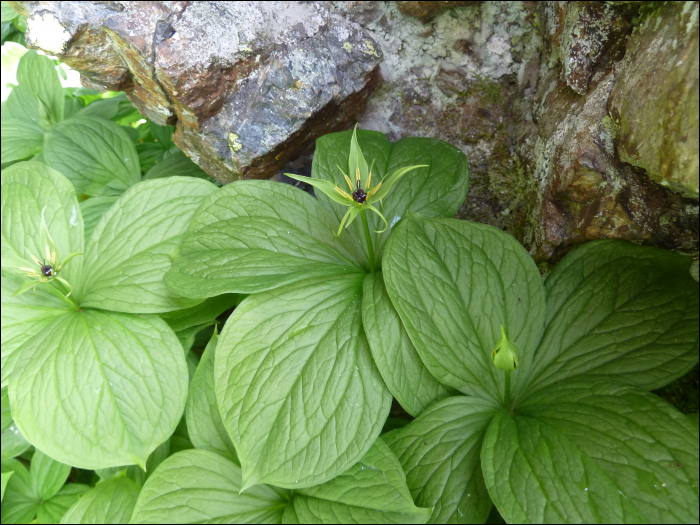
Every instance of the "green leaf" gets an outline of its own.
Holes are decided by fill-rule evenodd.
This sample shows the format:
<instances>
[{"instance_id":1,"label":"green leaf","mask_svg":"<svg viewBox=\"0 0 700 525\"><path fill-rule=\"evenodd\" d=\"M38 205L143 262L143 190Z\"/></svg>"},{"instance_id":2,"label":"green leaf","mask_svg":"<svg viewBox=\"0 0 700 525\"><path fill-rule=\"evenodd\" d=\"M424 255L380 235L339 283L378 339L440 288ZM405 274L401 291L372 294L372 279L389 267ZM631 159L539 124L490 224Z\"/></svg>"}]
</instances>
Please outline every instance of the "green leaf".
<instances>
[{"instance_id":1,"label":"green leaf","mask_svg":"<svg viewBox=\"0 0 700 525\"><path fill-rule=\"evenodd\" d=\"M190 440L187 428L184 414L169 441L170 445L170 451L171 455L181 451L192 449L194 448Z\"/></svg>"},{"instance_id":2,"label":"green leaf","mask_svg":"<svg viewBox=\"0 0 700 525\"><path fill-rule=\"evenodd\" d=\"M586 383L567 382L554 385L526 400L513 416L501 411L488 428L481 454L483 472L489 492L504 519L510 523L550 523L573 522L600 523L693 523L698 521L698 431L685 416L657 397L631 386L599 380Z\"/></svg>"},{"instance_id":3,"label":"green leaf","mask_svg":"<svg viewBox=\"0 0 700 525\"><path fill-rule=\"evenodd\" d=\"M406 479L399 462L386 444L379 437L361 460L349 469L327 483L295 492L293 499L294 510L298 520L303 523L425 523L429 517L431 509L415 507L406 484Z\"/></svg>"},{"instance_id":4,"label":"green leaf","mask_svg":"<svg viewBox=\"0 0 700 525\"><path fill-rule=\"evenodd\" d=\"M361 330L361 292L363 275L301 281L272 291L249 296L236 309L228 320L217 344L214 376L219 407L224 424L241 460L245 488L260 482L288 488L308 487L324 482L346 470L361 458L378 436L389 411L391 398L371 358L368 346Z\"/></svg>"},{"instance_id":5,"label":"green leaf","mask_svg":"<svg viewBox=\"0 0 700 525\"><path fill-rule=\"evenodd\" d=\"M399 317L386 292L382 273L378 271L375 275L369 274L365 277L363 288L362 317L364 330L377 367L391 393L408 413L415 417L433 403L450 395L450 390L439 383L430 373L419 357L404 328Z\"/></svg>"},{"instance_id":6,"label":"green leaf","mask_svg":"<svg viewBox=\"0 0 700 525\"><path fill-rule=\"evenodd\" d=\"M37 267L30 257L30 253L41 260L46 257L47 244L52 251L54 242L62 258L74 252L83 252L84 240L82 219L74 189L67 179L59 173L44 164L33 162L21 162L2 171L2 267L6 269L10 267ZM59 273L75 287L82 269L82 257L76 257ZM49 242L42 226L42 215L45 224L53 243Z\"/></svg>"},{"instance_id":7,"label":"green leaf","mask_svg":"<svg viewBox=\"0 0 700 525\"><path fill-rule=\"evenodd\" d=\"M143 182L128 190L104 215L95 229L85 257L84 285L82 289L81 306L85 306L132 313L160 313L193 306L197 302L181 298L168 291L163 282L163 276L173 263L169 255L177 245L204 197L217 189L213 184L197 179L180 177Z\"/></svg>"},{"instance_id":8,"label":"green leaf","mask_svg":"<svg viewBox=\"0 0 700 525\"><path fill-rule=\"evenodd\" d=\"M23 89L27 89L35 95L42 103L51 122L56 123L64 119L64 92L53 61L47 57L39 54L34 50L30 50L23 55L19 62L17 72L17 80Z\"/></svg>"},{"instance_id":9,"label":"green leaf","mask_svg":"<svg viewBox=\"0 0 700 525\"><path fill-rule=\"evenodd\" d=\"M2 431L1 438L1 452L0 456L2 460L10 459L19 456L28 449L31 445L24 437L15 424L13 422L7 429Z\"/></svg>"},{"instance_id":10,"label":"green leaf","mask_svg":"<svg viewBox=\"0 0 700 525\"><path fill-rule=\"evenodd\" d=\"M1 393L1 412L2 416L1 423L1 431L3 432L9 428L13 423L7 390L7 388L3 386Z\"/></svg>"},{"instance_id":11,"label":"green leaf","mask_svg":"<svg viewBox=\"0 0 700 525\"><path fill-rule=\"evenodd\" d=\"M0 119L0 132L2 135L2 142L0 146L0 159L2 163L6 163L26 159L34 156L38 154L42 151L44 138L44 130L34 123L10 117Z\"/></svg>"},{"instance_id":12,"label":"green leaf","mask_svg":"<svg viewBox=\"0 0 700 525\"><path fill-rule=\"evenodd\" d=\"M264 485L253 487L241 493L241 470L235 463L212 452L204 450L190 450L175 454L162 463L142 488L130 523L280 523L288 499L281 492Z\"/></svg>"},{"instance_id":13,"label":"green leaf","mask_svg":"<svg viewBox=\"0 0 700 525\"><path fill-rule=\"evenodd\" d=\"M331 219L315 199L306 193L289 185L265 181L238 181L225 186L205 201L193 219L188 233L184 238L172 268L166 275L165 281L170 289L185 297L204 298L226 293L257 293L308 278L336 275L351 275L360 271L358 253L347 247L326 228Z\"/></svg>"},{"instance_id":14,"label":"green leaf","mask_svg":"<svg viewBox=\"0 0 700 525\"><path fill-rule=\"evenodd\" d=\"M3 116L2 121L5 122L8 117L20 121L22 125L31 124L33 128L38 127L41 129L43 143L43 132L51 127L49 120L49 116L44 105L34 93L28 88L20 85L13 88L9 94L3 112L7 112ZM7 138L6 134L3 138Z\"/></svg>"},{"instance_id":15,"label":"green leaf","mask_svg":"<svg viewBox=\"0 0 700 525\"><path fill-rule=\"evenodd\" d=\"M159 316L166 321L173 330L177 332L200 325L209 325L213 324L218 316L234 306L239 302L240 298L239 294L226 294L213 297L190 308L164 313Z\"/></svg>"},{"instance_id":16,"label":"green leaf","mask_svg":"<svg viewBox=\"0 0 700 525\"><path fill-rule=\"evenodd\" d=\"M124 131L116 124L108 120L91 117L77 116L59 123L46 133L43 153L45 162L65 175L75 186L78 192L93 196L108 194L119 194L140 181L141 177L138 155L132 142Z\"/></svg>"},{"instance_id":17,"label":"green leaf","mask_svg":"<svg viewBox=\"0 0 700 525\"><path fill-rule=\"evenodd\" d=\"M93 469L136 463L143 466L151 452L172 434L184 409L188 378L183 351L172 330L159 318L87 310L61 316L23 345L22 354L10 379L9 395L16 424L30 442L61 462L82 468Z\"/></svg>"},{"instance_id":18,"label":"green leaf","mask_svg":"<svg viewBox=\"0 0 700 525\"><path fill-rule=\"evenodd\" d=\"M1 483L1 490L0 501L5 498L4 497L6 487L10 479L14 473L15 472L12 471L8 472L2 472L1 475L0 479Z\"/></svg>"},{"instance_id":19,"label":"green leaf","mask_svg":"<svg viewBox=\"0 0 700 525\"><path fill-rule=\"evenodd\" d=\"M499 407L479 398L463 396L455 396L441 401L424 411L417 419L400 429L386 434L383 438L398 458L406 475L408 486L417 505L423 507L434 507L429 523L484 523L492 507L480 468L480 454L484 433Z\"/></svg>"},{"instance_id":20,"label":"green leaf","mask_svg":"<svg viewBox=\"0 0 700 525\"><path fill-rule=\"evenodd\" d=\"M38 501L31 487L31 480L29 472L25 466L16 459L2 460L2 472L13 472L12 476L7 484L2 502L2 524L24 524L28 523L35 517Z\"/></svg>"},{"instance_id":21,"label":"green leaf","mask_svg":"<svg viewBox=\"0 0 700 525\"><path fill-rule=\"evenodd\" d=\"M71 471L71 466L58 462L47 456L37 449L32 458L30 471L33 491L41 500L47 500L53 497L65 483Z\"/></svg>"},{"instance_id":22,"label":"green leaf","mask_svg":"<svg viewBox=\"0 0 700 525\"><path fill-rule=\"evenodd\" d=\"M80 117L86 117L93 118L97 117L105 119L111 119L117 114L120 104L127 98L124 96L118 96L120 97L115 97L96 100L78 111L75 116Z\"/></svg>"},{"instance_id":23,"label":"green leaf","mask_svg":"<svg viewBox=\"0 0 700 525\"><path fill-rule=\"evenodd\" d=\"M106 211L118 200L119 196L106 196L102 197L93 197L79 203L84 223L85 241L86 245L89 244L93 231Z\"/></svg>"},{"instance_id":24,"label":"green leaf","mask_svg":"<svg viewBox=\"0 0 700 525\"><path fill-rule=\"evenodd\" d=\"M158 143L167 148L169 143L171 142L171 138L176 128L173 126L162 126L158 125L151 121L148 123L149 129L151 134Z\"/></svg>"},{"instance_id":25,"label":"green leaf","mask_svg":"<svg viewBox=\"0 0 700 525\"><path fill-rule=\"evenodd\" d=\"M146 463L146 470L137 465L122 466L99 469L95 471L102 480L110 479L118 475L123 472L126 477L137 484L139 487L143 485L148 477L170 454L170 441L166 440L157 447L150 455Z\"/></svg>"},{"instance_id":26,"label":"green leaf","mask_svg":"<svg viewBox=\"0 0 700 525\"><path fill-rule=\"evenodd\" d=\"M50 499L40 504L37 509L37 523L42 524L55 524L60 522L62 518L72 505L79 501L82 496L90 491L91 487L87 485L75 483L71 483L61 488L57 494Z\"/></svg>"},{"instance_id":27,"label":"green leaf","mask_svg":"<svg viewBox=\"0 0 700 525\"><path fill-rule=\"evenodd\" d=\"M239 463L235 449L221 419L216 399L216 394L214 384L214 358L218 337L215 332L203 354L189 390L186 408L187 425L191 441L196 448L209 450L229 459L235 463Z\"/></svg>"},{"instance_id":28,"label":"green leaf","mask_svg":"<svg viewBox=\"0 0 700 525\"><path fill-rule=\"evenodd\" d=\"M562 380L570 380L583 374L605 379L630 383L647 390L660 388L687 373L698 361L698 285L688 271L693 259L662 250L614 240L587 243L565 257L555 268L546 280L547 303L546 332L536 354L530 388L531 392Z\"/></svg>"},{"instance_id":29,"label":"green leaf","mask_svg":"<svg viewBox=\"0 0 700 525\"><path fill-rule=\"evenodd\" d=\"M379 132L359 130L357 134L358 143L368 164L372 166L372 186L376 186L383 179L398 169L409 166L426 165L430 167L417 169L405 175L383 200L383 212L389 223L389 227L383 234L371 233L376 253L380 253L395 224L410 211L432 218L452 217L464 201L468 187L468 163L465 155L455 147L445 142L427 138L405 138L395 143L389 142L385 136ZM317 140L312 171L313 178L328 180L346 189L347 185L338 166L344 171L349 168L348 161L352 131L327 134ZM331 202L322 195L317 195L320 202L335 215L338 223L329 225L336 230L347 208ZM364 235L359 224L354 229L342 234L341 238L351 237L364 247ZM371 213L369 219L371 230L382 230L383 222ZM355 175L346 171L353 181Z\"/></svg>"},{"instance_id":30,"label":"green leaf","mask_svg":"<svg viewBox=\"0 0 700 525\"><path fill-rule=\"evenodd\" d=\"M144 179L153 179L174 176L186 176L200 178L213 182L215 180L205 172L196 164L182 151L177 149L172 154L156 163L144 176Z\"/></svg>"},{"instance_id":31,"label":"green leaf","mask_svg":"<svg viewBox=\"0 0 700 525\"><path fill-rule=\"evenodd\" d=\"M21 354L21 348L24 343L36 334L50 325L58 317L71 311L66 303L53 296L46 293L39 288L36 293L27 292L19 296L14 295L24 281L19 276L3 270L1 282L0 309L1 328L0 333L0 342L2 381L3 389L7 385Z\"/></svg>"},{"instance_id":32,"label":"green leaf","mask_svg":"<svg viewBox=\"0 0 700 525\"><path fill-rule=\"evenodd\" d=\"M491 226L451 219L432 220L410 214L394 232L387 245L383 273L388 292L421 359L436 379L465 393L500 402L504 400L504 374L494 367L491 357L494 345L499 338L501 324L506 328L509 339L521 349L520 368L511 373L511 388L517 388L521 382L521 369L528 369L543 330L544 308L544 293L540 275L535 264L523 247L511 236Z\"/></svg>"},{"instance_id":33,"label":"green leaf","mask_svg":"<svg viewBox=\"0 0 700 525\"><path fill-rule=\"evenodd\" d=\"M132 514L141 488L129 479L122 477L116 477L97 485L75 502L63 516L60 523L67 524L112 523L128 523Z\"/></svg>"},{"instance_id":34,"label":"green leaf","mask_svg":"<svg viewBox=\"0 0 700 525\"><path fill-rule=\"evenodd\" d=\"M10 6L9 2L2 1L0 5L1 9L0 14L1 12L1 21L4 22L10 21L14 19L20 15Z\"/></svg>"}]
</instances>

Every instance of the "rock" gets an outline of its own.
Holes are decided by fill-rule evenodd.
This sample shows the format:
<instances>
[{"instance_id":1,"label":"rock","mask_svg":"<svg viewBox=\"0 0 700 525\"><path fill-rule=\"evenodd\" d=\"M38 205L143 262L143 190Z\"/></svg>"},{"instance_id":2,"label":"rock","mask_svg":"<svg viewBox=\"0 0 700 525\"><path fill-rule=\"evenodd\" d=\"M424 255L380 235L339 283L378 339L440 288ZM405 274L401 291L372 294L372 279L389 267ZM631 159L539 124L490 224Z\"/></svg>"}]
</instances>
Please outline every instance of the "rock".
<instances>
[{"instance_id":1,"label":"rock","mask_svg":"<svg viewBox=\"0 0 700 525\"><path fill-rule=\"evenodd\" d=\"M475 1L441 1L433 0L431 1L397 1L396 3L400 12L405 15L417 18L423 23L427 23L431 21L446 10L457 7L464 7L478 3Z\"/></svg>"},{"instance_id":2,"label":"rock","mask_svg":"<svg viewBox=\"0 0 700 525\"><path fill-rule=\"evenodd\" d=\"M618 153L622 161L641 168L654 180L691 196L698 197L699 170L698 159L699 127L699 45L698 2L680 2L652 8L651 12L643 13L644 19L636 28L627 46L627 53L617 68L617 80L610 97L609 108L616 125Z\"/></svg>"},{"instance_id":3,"label":"rock","mask_svg":"<svg viewBox=\"0 0 700 525\"><path fill-rule=\"evenodd\" d=\"M380 83L378 64L382 57L379 47L359 25L333 14L325 2L95 2L14 2L28 17L27 43L55 55L82 73L86 84L100 89L123 89L140 111L158 124L178 125L173 140L202 168L224 183L240 178L266 178L308 148L321 134L344 129L356 121L364 108L368 96Z\"/></svg>"},{"instance_id":4,"label":"rock","mask_svg":"<svg viewBox=\"0 0 700 525\"><path fill-rule=\"evenodd\" d=\"M287 3L147 2L20 2L34 24L53 24L58 36L49 41L33 39L34 45L56 48L93 85L126 90L144 113L159 123L177 121L176 142L209 173L225 182L241 177L270 177L282 181L281 168L308 173L315 138L325 132L349 128L358 118L361 128L379 130L394 141L406 136L425 136L446 140L462 150L470 161L470 190L456 217L486 223L513 233L545 269L578 244L601 238L619 238L695 254L698 248L697 150L698 62L697 3L610 2L461 2L464 6L450 10L446 2L335 1Z\"/></svg>"}]
</instances>

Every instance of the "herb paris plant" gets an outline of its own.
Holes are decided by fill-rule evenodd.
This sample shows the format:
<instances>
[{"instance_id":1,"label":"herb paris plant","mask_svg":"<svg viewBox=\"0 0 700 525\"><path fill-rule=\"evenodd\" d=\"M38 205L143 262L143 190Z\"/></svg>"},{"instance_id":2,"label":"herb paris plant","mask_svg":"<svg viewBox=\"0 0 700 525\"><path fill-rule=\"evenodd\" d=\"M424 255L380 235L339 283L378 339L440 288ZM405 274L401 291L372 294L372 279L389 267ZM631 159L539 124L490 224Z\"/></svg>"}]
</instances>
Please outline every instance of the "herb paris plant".
<instances>
[{"instance_id":1,"label":"herb paris plant","mask_svg":"<svg viewBox=\"0 0 700 525\"><path fill-rule=\"evenodd\" d=\"M65 177L43 164L25 161L2 171L2 387L9 386L9 399L15 424L28 441L54 458L69 465L95 469L136 463L144 467L149 454L173 433L183 411L189 380L183 349L171 327L153 314L187 308L201 302L175 296L165 288L162 277L171 265L169 255L204 197L216 191L215 185L193 178L173 178L140 183L127 190L103 216L85 247L82 218L73 186ZM27 276L20 268L34 264L30 255L45 253L48 236L60 254L85 253L67 262L59 273L72 289L68 303L63 300L68 293L52 279L39 283L40 278ZM15 293L27 283L38 284L35 292Z\"/></svg>"},{"instance_id":2,"label":"herb paris plant","mask_svg":"<svg viewBox=\"0 0 700 525\"><path fill-rule=\"evenodd\" d=\"M295 187L264 181L236 181L207 198L194 217L165 280L170 289L187 297L202 299L224 293L250 293L228 320L220 336L214 367L216 390L223 422L241 461L244 489L260 482L296 489L326 482L355 464L375 441L388 414L392 393L413 415L451 392L431 377L416 353L384 289L381 267L384 242L399 219L409 210L435 217L452 216L464 200L468 182L466 158L459 150L439 140L407 138L392 144L380 133L359 131L354 146L352 132L330 134L318 140L313 167L314 180L327 182L330 194L336 195L334 187L347 184L342 171L355 175L360 167L361 188L367 185L369 170L362 154L372 161L372 180L389 187L387 176L407 167L426 165L401 178L381 200L389 225L383 233L376 215L367 218L374 259L368 254L365 232L356 221L336 236L350 203L333 200L320 191L317 200ZM360 160L349 162L351 148L358 152ZM421 377L421 388L413 389L409 382Z\"/></svg>"},{"instance_id":3,"label":"herb paris plant","mask_svg":"<svg viewBox=\"0 0 700 525\"><path fill-rule=\"evenodd\" d=\"M649 392L683 375L698 362L698 286L689 274L690 258L618 241L599 241L586 244L562 259L543 285L531 257L512 237L490 226L447 219L433 220L410 213L389 239L384 260L384 272L389 294L425 366L438 380L464 394L439 401L406 426L384 436L401 461L417 505L435 508L431 522L486 519L493 501L506 522L531 523L590 522L696 522L698 518L698 427L691 420ZM493 359L494 348L511 359ZM519 360L512 361L519 347Z\"/></svg>"}]
</instances>

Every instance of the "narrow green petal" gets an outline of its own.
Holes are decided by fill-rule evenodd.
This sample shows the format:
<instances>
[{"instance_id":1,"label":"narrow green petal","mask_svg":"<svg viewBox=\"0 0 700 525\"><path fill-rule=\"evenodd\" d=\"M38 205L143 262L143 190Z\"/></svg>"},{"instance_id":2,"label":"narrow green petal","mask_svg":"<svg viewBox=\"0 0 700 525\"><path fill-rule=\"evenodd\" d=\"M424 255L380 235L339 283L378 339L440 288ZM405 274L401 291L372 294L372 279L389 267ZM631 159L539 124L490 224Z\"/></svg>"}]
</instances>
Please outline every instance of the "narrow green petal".
<instances>
[{"instance_id":1,"label":"narrow green petal","mask_svg":"<svg viewBox=\"0 0 700 525\"><path fill-rule=\"evenodd\" d=\"M347 227L351 224L359 212L357 208L351 206L344 216L341 222L338 232L334 235L338 237L342 231L343 228L346 224L346 220L350 219L347 223Z\"/></svg>"},{"instance_id":2,"label":"narrow green petal","mask_svg":"<svg viewBox=\"0 0 700 525\"><path fill-rule=\"evenodd\" d=\"M328 196L329 198L338 203L349 207L353 201L343 197L336 190L336 185L328 181L294 174L286 173L285 175L293 179L304 182L318 189Z\"/></svg>"},{"instance_id":3,"label":"narrow green petal","mask_svg":"<svg viewBox=\"0 0 700 525\"><path fill-rule=\"evenodd\" d=\"M384 229L383 229L379 231L373 231L376 233L380 233L384 232L387 228L388 224L386 219L380 211L373 206L368 204L367 207L373 211L380 216L380 218L384 221L385 225Z\"/></svg>"},{"instance_id":4,"label":"narrow green petal","mask_svg":"<svg viewBox=\"0 0 700 525\"><path fill-rule=\"evenodd\" d=\"M401 168L395 171L390 175L382 180L382 186L375 194L371 195L367 202L372 203L382 200L386 196L393 185L408 172L418 168L429 167L426 165L419 165L415 166L412 166Z\"/></svg>"}]
</instances>

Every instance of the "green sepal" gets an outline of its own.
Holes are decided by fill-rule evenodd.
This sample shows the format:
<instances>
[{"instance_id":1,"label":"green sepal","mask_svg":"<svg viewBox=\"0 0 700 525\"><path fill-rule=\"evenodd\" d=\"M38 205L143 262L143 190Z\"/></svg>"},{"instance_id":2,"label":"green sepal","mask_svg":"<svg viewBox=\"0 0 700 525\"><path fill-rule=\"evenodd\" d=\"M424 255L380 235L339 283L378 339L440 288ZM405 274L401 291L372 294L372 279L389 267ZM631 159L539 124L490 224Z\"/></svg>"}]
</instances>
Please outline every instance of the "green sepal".
<instances>
[{"instance_id":1,"label":"green sepal","mask_svg":"<svg viewBox=\"0 0 700 525\"><path fill-rule=\"evenodd\" d=\"M368 208L373 211L383 220L385 225L383 229L378 231L374 230L375 233L382 233L386 230L388 226L388 222L384 216L378 209L373 206L369 204L366 204Z\"/></svg>"},{"instance_id":2,"label":"green sepal","mask_svg":"<svg viewBox=\"0 0 700 525\"><path fill-rule=\"evenodd\" d=\"M358 214L360 209L356 207L350 207L345 215L342 220L338 231L334 236L339 237L344 227L349 227L352 223ZM346 223L347 220L347 225Z\"/></svg>"},{"instance_id":3,"label":"green sepal","mask_svg":"<svg viewBox=\"0 0 700 525\"><path fill-rule=\"evenodd\" d=\"M369 176L369 169L366 161L358 143L356 135L357 129L357 124L353 130L348 161L350 179L356 178L356 172L359 167L360 173L361 187L365 187Z\"/></svg>"},{"instance_id":4,"label":"green sepal","mask_svg":"<svg viewBox=\"0 0 700 525\"><path fill-rule=\"evenodd\" d=\"M336 186L332 183L328 181L320 179L316 179L299 175L286 173L285 175L296 180L306 183L320 190L330 198L341 205L349 206L352 201L345 198L336 191Z\"/></svg>"},{"instance_id":5,"label":"green sepal","mask_svg":"<svg viewBox=\"0 0 700 525\"><path fill-rule=\"evenodd\" d=\"M381 186L376 193L372 194L367 200L368 204L380 201L387 195L393 185L397 182L407 173L417 168L430 167L427 165L417 165L401 168L395 171L381 182Z\"/></svg>"}]
</instances>

